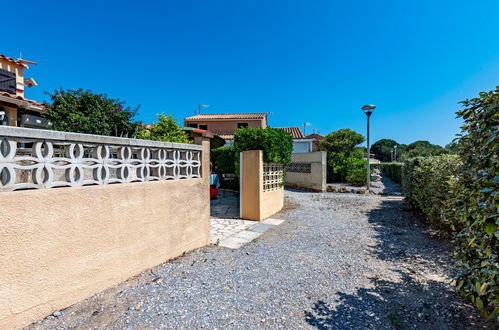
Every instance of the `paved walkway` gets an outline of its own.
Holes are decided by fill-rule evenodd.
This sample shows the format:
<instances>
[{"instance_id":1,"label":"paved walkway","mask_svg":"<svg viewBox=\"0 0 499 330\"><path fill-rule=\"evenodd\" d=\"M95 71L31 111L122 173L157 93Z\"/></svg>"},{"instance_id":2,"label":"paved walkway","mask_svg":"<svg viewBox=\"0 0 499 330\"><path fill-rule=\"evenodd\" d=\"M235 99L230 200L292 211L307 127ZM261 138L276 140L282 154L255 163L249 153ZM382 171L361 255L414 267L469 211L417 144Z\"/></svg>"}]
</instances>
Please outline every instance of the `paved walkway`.
<instances>
[{"instance_id":1,"label":"paved walkway","mask_svg":"<svg viewBox=\"0 0 499 330\"><path fill-rule=\"evenodd\" d=\"M211 229L212 243L219 246L233 249L237 249L249 243L260 236L269 229L281 224L285 220L270 218L260 222L251 221L239 219L229 219L211 218Z\"/></svg>"},{"instance_id":2,"label":"paved walkway","mask_svg":"<svg viewBox=\"0 0 499 330\"><path fill-rule=\"evenodd\" d=\"M400 197L389 196L286 191L286 209L274 218L287 220L237 250L212 245L187 254L62 311L62 316L47 318L31 327L47 329L61 328L160 329L196 329L200 328L219 329L295 329L299 328L338 329L358 328L367 329L413 328L424 329L463 329L494 328L491 324L484 323L474 308L457 295L451 282L451 248L447 241L439 238L416 216L405 208Z\"/></svg>"}]
</instances>

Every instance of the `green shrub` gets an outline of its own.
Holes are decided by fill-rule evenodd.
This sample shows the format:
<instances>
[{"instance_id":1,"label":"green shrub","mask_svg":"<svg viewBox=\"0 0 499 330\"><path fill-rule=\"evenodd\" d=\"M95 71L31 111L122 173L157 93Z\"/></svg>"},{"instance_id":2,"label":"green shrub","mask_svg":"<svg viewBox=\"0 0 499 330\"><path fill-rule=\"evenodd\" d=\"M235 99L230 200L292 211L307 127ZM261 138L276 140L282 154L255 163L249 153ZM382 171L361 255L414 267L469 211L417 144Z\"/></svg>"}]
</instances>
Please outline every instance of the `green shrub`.
<instances>
[{"instance_id":1,"label":"green shrub","mask_svg":"<svg viewBox=\"0 0 499 330\"><path fill-rule=\"evenodd\" d=\"M462 102L466 109L456 112L464 121L463 131L457 145L458 156L446 155L430 157L417 157L406 162L403 168L402 185L408 202L419 210L434 224L452 231L454 235L455 253L455 277L458 290L462 296L472 301L484 316L499 322L499 262L498 258L499 248L499 173L499 92L480 93L480 97Z\"/></svg>"},{"instance_id":2,"label":"green shrub","mask_svg":"<svg viewBox=\"0 0 499 330\"><path fill-rule=\"evenodd\" d=\"M190 143L192 142L186 132L181 129L177 122L172 115L160 114L156 114L158 121L159 122L151 124L151 128L147 129L143 128L138 131L138 138L140 139L162 141L168 142L183 143Z\"/></svg>"},{"instance_id":3,"label":"green shrub","mask_svg":"<svg viewBox=\"0 0 499 330\"><path fill-rule=\"evenodd\" d=\"M401 183L402 181L402 174L404 163L396 162L386 162L388 163L383 163L371 165L372 168L377 168L379 169L396 183Z\"/></svg>"},{"instance_id":4,"label":"green shrub","mask_svg":"<svg viewBox=\"0 0 499 330\"><path fill-rule=\"evenodd\" d=\"M361 186L365 184L366 184L366 167L364 168L356 168L350 171L346 177L346 181L348 184Z\"/></svg>"},{"instance_id":5,"label":"green shrub","mask_svg":"<svg viewBox=\"0 0 499 330\"><path fill-rule=\"evenodd\" d=\"M238 155L241 151L254 150L263 150L264 163L274 163L283 165L287 165L291 160L291 156L293 145L293 140L291 135L287 132L283 130L272 128L241 128L236 131L234 139L235 143L235 150Z\"/></svg>"},{"instance_id":6,"label":"green shrub","mask_svg":"<svg viewBox=\"0 0 499 330\"><path fill-rule=\"evenodd\" d=\"M357 146L365 140L361 134L349 129L341 129L328 134L320 144L320 149L327 152L327 182L345 182L349 173L363 167L365 171L367 162L364 159L364 149Z\"/></svg>"},{"instance_id":7,"label":"green shrub","mask_svg":"<svg viewBox=\"0 0 499 330\"><path fill-rule=\"evenodd\" d=\"M237 156L234 146L225 146L227 147L222 147L211 150L211 159L213 166L213 171L219 174L232 174L236 173L235 167Z\"/></svg>"},{"instance_id":8,"label":"green shrub","mask_svg":"<svg viewBox=\"0 0 499 330\"><path fill-rule=\"evenodd\" d=\"M455 209L455 194L451 193L455 189L460 164L459 157L455 155L440 155L442 156L422 157L413 158L407 161L404 166L398 166L402 171L402 187L408 203L416 209L420 211L433 226L450 232L453 228L453 220L449 218L447 211L451 211ZM392 169L398 167L393 165Z\"/></svg>"},{"instance_id":9,"label":"green shrub","mask_svg":"<svg viewBox=\"0 0 499 330\"><path fill-rule=\"evenodd\" d=\"M455 254L457 288L462 295L472 301L482 314L492 319L499 320L499 262L498 258L499 218L499 92L481 92L479 97L461 102L465 108L456 114L464 120L463 131L458 146L458 152L463 162L462 173L457 190L461 197L457 201L457 207L454 215L457 222L455 240L457 246Z\"/></svg>"}]
</instances>

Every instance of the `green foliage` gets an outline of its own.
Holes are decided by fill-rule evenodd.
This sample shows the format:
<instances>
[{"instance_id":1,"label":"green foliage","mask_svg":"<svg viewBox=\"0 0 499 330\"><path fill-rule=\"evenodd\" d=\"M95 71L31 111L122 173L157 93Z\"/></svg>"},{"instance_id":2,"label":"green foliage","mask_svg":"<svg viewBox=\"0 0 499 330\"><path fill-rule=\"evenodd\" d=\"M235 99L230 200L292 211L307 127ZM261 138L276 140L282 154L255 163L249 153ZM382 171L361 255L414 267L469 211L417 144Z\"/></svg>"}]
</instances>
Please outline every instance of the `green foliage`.
<instances>
[{"instance_id":1,"label":"green foliage","mask_svg":"<svg viewBox=\"0 0 499 330\"><path fill-rule=\"evenodd\" d=\"M402 184L407 203L408 202L415 208L419 210L434 227L448 231L453 229L453 221L449 216L447 211L452 212L455 208L455 195L451 192L455 185L459 171L460 160L456 155L440 155L442 156L422 157L416 157L408 161L402 166L399 165L399 169L402 169Z\"/></svg>"},{"instance_id":2,"label":"green foliage","mask_svg":"<svg viewBox=\"0 0 499 330\"><path fill-rule=\"evenodd\" d=\"M53 92L50 96L52 100L52 104L47 104L47 112L45 116L52 124L49 128L54 130L72 132L111 136L128 137L135 137L139 123L133 120L138 110L139 106L133 108L126 106L125 102L118 99L112 99L103 94L94 94L89 90L77 89L79 90L66 90L60 89Z\"/></svg>"},{"instance_id":3,"label":"green foliage","mask_svg":"<svg viewBox=\"0 0 499 330\"><path fill-rule=\"evenodd\" d=\"M372 154L374 154L376 159L380 160L382 162L387 162L392 161L392 151L396 145L398 149L399 144L395 141L390 139L382 139L377 141L373 144L372 145L370 149ZM400 153L400 150L397 151Z\"/></svg>"},{"instance_id":4,"label":"green foliage","mask_svg":"<svg viewBox=\"0 0 499 330\"><path fill-rule=\"evenodd\" d=\"M455 240L457 247L455 255L457 288L462 295L472 301L482 314L496 320L499 320L499 262L498 258L499 218L499 92L482 92L478 97L461 102L464 108L456 114L463 119L464 123L458 149L463 165L458 188L456 188L458 195L456 211L454 215L457 222Z\"/></svg>"},{"instance_id":5,"label":"green foliage","mask_svg":"<svg viewBox=\"0 0 499 330\"><path fill-rule=\"evenodd\" d=\"M397 151L398 157L396 157L400 160L407 160L411 158L417 157L432 156L440 155L449 153L449 151L441 146L432 144L428 141L416 141L406 146L405 151Z\"/></svg>"},{"instance_id":6,"label":"green foliage","mask_svg":"<svg viewBox=\"0 0 499 330\"><path fill-rule=\"evenodd\" d=\"M235 150L234 146L225 146L227 147L222 147L211 150L211 159L214 166L214 172L221 174L235 174L236 170L235 165L237 161L238 155Z\"/></svg>"},{"instance_id":7,"label":"green foliage","mask_svg":"<svg viewBox=\"0 0 499 330\"><path fill-rule=\"evenodd\" d=\"M283 130L267 127L269 128L241 128L236 131L234 139L235 143L234 145L237 154L243 151L252 150L263 150L264 162L286 165L291 161L291 156L293 145L293 140L291 135L287 132Z\"/></svg>"},{"instance_id":8,"label":"green foliage","mask_svg":"<svg viewBox=\"0 0 499 330\"><path fill-rule=\"evenodd\" d=\"M475 305L485 317L499 322L499 262L498 258L499 216L499 93L483 92L476 98L462 102L465 108L456 114L464 120L461 136L456 146L459 155L446 155L427 157L419 157L406 162L403 171L403 188L408 202L420 210L433 224L452 231L454 235L455 253L455 277L458 291Z\"/></svg>"},{"instance_id":9,"label":"green foliage","mask_svg":"<svg viewBox=\"0 0 499 330\"><path fill-rule=\"evenodd\" d=\"M184 143L191 143L190 139L186 132L181 129L181 128L174 119L172 115L157 114L158 123L153 123L150 129L141 128L138 133L138 138L148 140L152 140L169 142Z\"/></svg>"},{"instance_id":10,"label":"green foliage","mask_svg":"<svg viewBox=\"0 0 499 330\"><path fill-rule=\"evenodd\" d=\"M352 130L347 128L348 129L341 129L328 134L320 144L321 149L326 151L329 153L343 153L347 154L352 152L356 147L358 145L364 142L365 138L360 134Z\"/></svg>"},{"instance_id":11,"label":"green foliage","mask_svg":"<svg viewBox=\"0 0 499 330\"><path fill-rule=\"evenodd\" d=\"M341 129L327 135L320 145L321 150L327 151L327 162L328 172L327 174L329 182L344 182L350 179L351 183L360 184L365 183L366 178L362 179L364 182L360 182L360 175L357 175L363 170L365 174L367 170L367 162L364 158L364 153L363 149L356 146L365 140L361 134L349 129ZM355 183L354 178L357 179Z\"/></svg>"},{"instance_id":12,"label":"green foliage","mask_svg":"<svg viewBox=\"0 0 499 330\"><path fill-rule=\"evenodd\" d=\"M367 167L363 168L357 167L359 168L354 168L349 171L346 177L346 181L348 184L361 186L365 184L366 184L366 175Z\"/></svg>"},{"instance_id":13,"label":"green foliage","mask_svg":"<svg viewBox=\"0 0 499 330\"><path fill-rule=\"evenodd\" d=\"M402 181L402 176L404 163L398 162L386 162L388 163L384 163L376 164L375 167L379 168L383 173L397 183L401 183Z\"/></svg>"}]
</instances>

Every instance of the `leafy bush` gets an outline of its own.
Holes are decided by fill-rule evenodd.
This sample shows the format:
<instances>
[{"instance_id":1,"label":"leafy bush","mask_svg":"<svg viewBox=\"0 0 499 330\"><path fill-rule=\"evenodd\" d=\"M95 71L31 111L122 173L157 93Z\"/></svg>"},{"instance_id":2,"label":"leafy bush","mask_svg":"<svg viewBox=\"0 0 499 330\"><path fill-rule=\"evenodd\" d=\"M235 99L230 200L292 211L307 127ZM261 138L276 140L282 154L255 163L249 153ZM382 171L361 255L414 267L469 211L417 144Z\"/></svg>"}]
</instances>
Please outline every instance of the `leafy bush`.
<instances>
[{"instance_id":1,"label":"leafy bush","mask_svg":"<svg viewBox=\"0 0 499 330\"><path fill-rule=\"evenodd\" d=\"M237 130L234 138L235 144L234 144L236 153L249 150L263 150L264 162L286 165L291 161L291 156L293 145L293 140L291 135L287 132L283 130L267 127L269 128L242 128Z\"/></svg>"},{"instance_id":2,"label":"leafy bush","mask_svg":"<svg viewBox=\"0 0 499 330\"><path fill-rule=\"evenodd\" d=\"M346 177L346 181L348 184L361 186L365 184L366 184L366 168L356 168L354 169L349 171L349 172Z\"/></svg>"},{"instance_id":3,"label":"leafy bush","mask_svg":"<svg viewBox=\"0 0 499 330\"><path fill-rule=\"evenodd\" d=\"M366 171L367 167L367 162L364 158L364 150L356 146L365 141L364 138L361 134L349 129L341 129L327 135L321 143L320 146L321 150L327 151L327 174L328 182L346 181L349 173L363 169Z\"/></svg>"},{"instance_id":4,"label":"leafy bush","mask_svg":"<svg viewBox=\"0 0 499 330\"><path fill-rule=\"evenodd\" d=\"M413 158L406 162L404 166L397 165L399 169L402 169L402 184L404 193L406 197L406 201L422 213L433 226L450 232L453 228L453 223L446 211L451 211L455 209L455 195L451 193L456 185L460 162L458 156L454 155L440 155L442 156L424 157L419 157Z\"/></svg>"},{"instance_id":5,"label":"leafy bush","mask_svg":"<svg viewBox=\"0 0 499 330\"><path fill-rule=\"evenodd\" d=\"M212 162L214 166L214 172L221 174L233 174L237 172L235 166L237 157L238 157L236 152L234 146L225 146L227 147L222 147L211 150L211 156Z\"/></svg>"},{"instance_id":6,"label":"leafy bush","mask_svg":"<svg viewBox=\"0 0 499 330\"><path fill-rule=\"evenodd\" d=\"M186 132L182 130L175 120L173 119L172 115L159 114L157 115L158 123L153 123L150 129L143 128L139 130L137 138L141 139L152 140L169 142L182 143L191 143L189 137Z\"/></svg>"},{"instance_id":7,"label":"leafy bush","mask_svg":"<svg viewBox=\"0 0 499 330\"><path fill-rule=\"evenodd\" d=\"M402 174L404 163L396 162L386 162L388 163L384 163L376 164L372 165L373 168L377 168L379 169L396 183L401 183L402 181Z\"/></svg>"},{"instance_id":8,"label":"leafy bush","mask_svg":"<svg viewBox=\"0 0 499 330\"><path fill-rule=\"evenodd\" d=\"M420 157L407 161L403 168L403 188L408 202L420 210L432 223L453 231L455 248L455 276L458 290L462 296L472 301L484 316L499 322L499 262L498 258L499 218L499 93L483 92L479 97L462 102L465 108L457 113L464 121L463 131L457 145L458 156L448 155L429 157Z\"/></svg>"},{"instance_id":9,"label":"leafy bush","mask_svg":"<svg viewBox=\"0 0 499 330\"><path fill-rule=\"evenodd\" d=\"M60 89L54 91L50 96L52 103L47 105L47 112L45 116L52 125L48 128L53 130L100 135L126 137L135 137L139 123L133 120L140 106L133 108L127 106L124 101L109 98L104 94L95 94L90 90L66 90Z\"/></svg>"},{"instance_id":10,"label":"leafy bush","mask_svg":"<svg viewBox=\"0 0 499 330\"><path fill-rule=\"evenodd\" d=\"M461 102L465 108L456 114L464 120L463 131L458 146L458 151L463 163L462 173L457 191L460 193L455 214L458 232L455 237L456 249L456 270L457 288L462 295L472 301L484 316L499 320L499 262L498 258L499 218L499 92L481 92L479 97Z\"/></svg>"}]
</instances>

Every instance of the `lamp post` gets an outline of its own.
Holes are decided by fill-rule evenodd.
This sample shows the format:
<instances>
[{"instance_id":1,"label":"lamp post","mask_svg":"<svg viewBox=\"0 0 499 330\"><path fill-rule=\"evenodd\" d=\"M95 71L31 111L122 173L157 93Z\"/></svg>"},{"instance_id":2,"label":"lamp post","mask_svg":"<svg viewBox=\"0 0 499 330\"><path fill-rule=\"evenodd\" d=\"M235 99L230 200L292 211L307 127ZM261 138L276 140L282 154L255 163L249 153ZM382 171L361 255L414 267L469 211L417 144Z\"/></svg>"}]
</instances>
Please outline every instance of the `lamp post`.
<instances>
[{"instance_id":1,"label":"lamp post","mask_svg":"<svg viewBox=\"0 0 499 330\"><path fill-rule=\"evenodd\" d=\"M376 107L375 105L369 104L367 105L366 105L361 108L365 113L367 117L367 180L366 184L367 186L367 190L370 190L370 138L370 117L373 111Z\"/></svg>"},{"instance_id":2,"label":"lamp post","mask_svg":"<svg viewBox=\"0 0 499 330\"><path fill-rule=\"evenodd\" d=\"M397 159L397 145L395 145L394 148L394 160L396 163Z\"/></svg>"}]
</instances>

